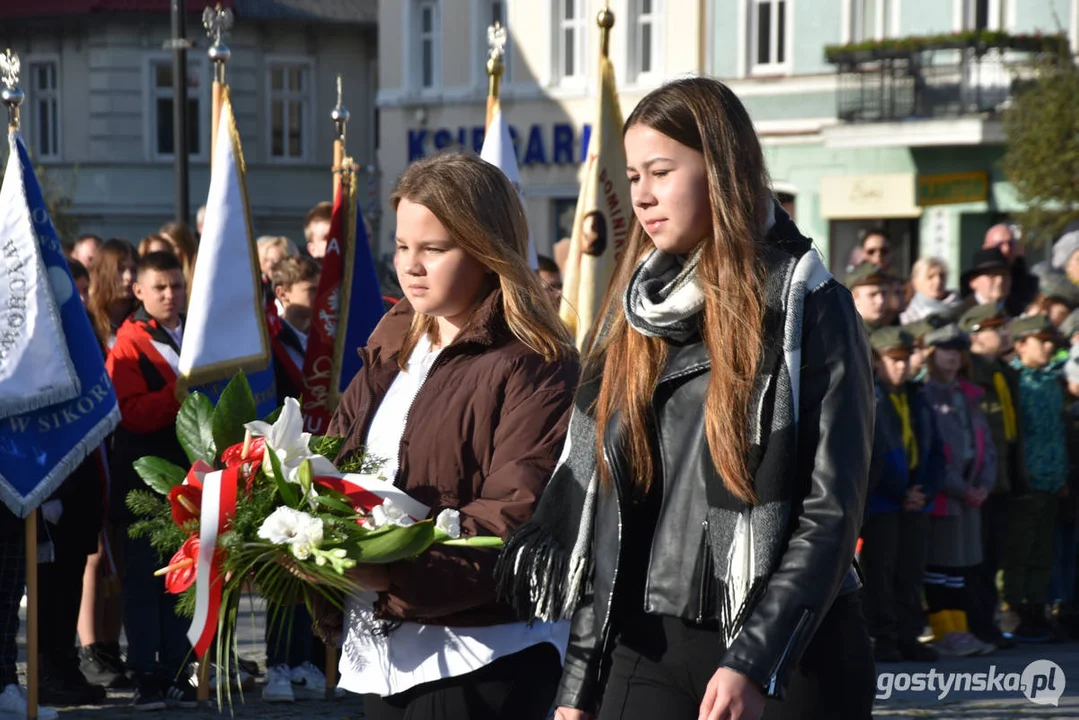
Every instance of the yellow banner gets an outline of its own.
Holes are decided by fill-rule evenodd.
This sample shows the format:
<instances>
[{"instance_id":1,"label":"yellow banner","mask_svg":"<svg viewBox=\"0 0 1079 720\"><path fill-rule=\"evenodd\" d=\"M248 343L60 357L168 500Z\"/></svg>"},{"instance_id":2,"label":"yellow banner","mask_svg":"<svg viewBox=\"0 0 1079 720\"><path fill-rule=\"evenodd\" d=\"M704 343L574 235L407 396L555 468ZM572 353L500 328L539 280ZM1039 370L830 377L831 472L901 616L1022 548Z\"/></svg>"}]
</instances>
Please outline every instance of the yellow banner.
<instances>
[{"instance_id":1,"label":"yellow banner","mask_svg":"<svg viewBox=\"0 0 1079 720\"><path fill-rule=\"evenodd\" d=\"M633 215L629 200L629 187L625 172L626 162L622 138L623 119L616 88L613 66L608 58L600 56L600 97L597 121L592 132L573 224L570 246L563 279L563 296L560 314L574 336L579 348L583 346L598 316L602 302L617 263L625 247Z\"/></svg>"}]
</instances>

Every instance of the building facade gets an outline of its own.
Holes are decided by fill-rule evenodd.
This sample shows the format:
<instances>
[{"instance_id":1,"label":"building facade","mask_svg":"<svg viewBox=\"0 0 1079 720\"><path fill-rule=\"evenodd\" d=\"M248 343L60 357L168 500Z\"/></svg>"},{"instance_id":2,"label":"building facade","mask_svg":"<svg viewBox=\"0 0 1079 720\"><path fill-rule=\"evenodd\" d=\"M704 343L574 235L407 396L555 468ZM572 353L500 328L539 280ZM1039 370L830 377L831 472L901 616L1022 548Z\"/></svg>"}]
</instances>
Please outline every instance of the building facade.
<instances>
[{"instance_id":1,"label":"building facade","mask_svg":"<svg viewBox=\"0 0 1079 720\"><path fill-rule=\"evenodd\" d=\"M488 26L497 19L509 30L500 104L516 142L526 208L538 252L549 255L554 242L569 235L578 191L578 175L591 124L595 121L600 34L595 19L605 0L381 0L379 4L379 141L381 217L377 219L379 246L384 255L392 249L393 217L387 201L397 178L411 161L446 148L462 146L479 151L483 141L488 81L485 69ZM668 79L701 71L705 61L705 2L698 0L610 0L615 22L610 41L610 56L614 64L623 113L627 115L642 96Z\"/></svg>"},{"instance_id":2,"label":"building facade","mask_svg":"<svg viewBox=\"0 0 1079 720\"><path fill-rule=\"evenodd\" d=\"M137 241L174 217L172 53L163 46L171 34L168 0L70 0L45 3L0 3L0 38L21 56L21 85L26 95L21 114L23 133L35 161L52 187L71 201L65 212L75 219L79 232ZM336 73L343 75L344 104L351 110L348 151L360 165L375 164L375 91L377 80L377 5L375 0L232 0L223 4L236 13L227 77L244 153L255 234L283 234L302 244L303 219L312 206L332 195L333 125L328 116L336 101ZM191 222L208 191L212 70L201 20L204 3L188 2L187 36L195 45L188 53L188 128Z\"/></svg>"},{"instance_id":3,"label":"building facade","mask_svg":"<svg viewBox=\"0 0 1079 720\"><path fill-rule=\"evenodd\" d=\"M1032 51L1038 37L1063 32L1073 54L1079 49L1079 2L1075 0L716 0L710 4L707 72L728 82L744 101L765 143L767 161L776 188L793 194L798 225L827 251L832 272L841 276L862 230L880 224L889 230L896 248L896 269L905 274L918 256L942 256L950 263L952 287L990 226L1022 208L998 164L1005 150L1001 118L1017 83L1032 76ZM977 31L997 31L1001 35L987 44L971 39Z\"/></svg>"}]
</instances>

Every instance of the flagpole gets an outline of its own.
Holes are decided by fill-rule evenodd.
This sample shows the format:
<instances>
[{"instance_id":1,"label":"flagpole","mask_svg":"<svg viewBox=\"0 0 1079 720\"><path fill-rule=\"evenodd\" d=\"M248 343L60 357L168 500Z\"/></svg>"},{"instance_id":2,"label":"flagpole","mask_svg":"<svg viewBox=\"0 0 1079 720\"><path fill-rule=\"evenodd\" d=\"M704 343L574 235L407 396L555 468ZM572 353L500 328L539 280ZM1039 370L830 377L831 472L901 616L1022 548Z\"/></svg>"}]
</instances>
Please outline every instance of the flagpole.
<instances>
[{"instance_id":1,"label":"flagpole","mask_svg":"<svg viewBox=\"0 0 1079 720\"><path fill-rule=\"evenodd\" d=\"M203 14L203 25L209 38L213 41L207 53L214 67L212 91L211 152L210 151L211 165L214 157L226 78L226 65L231 56L231 50L221 40L233 27L233 15L231 9L223 9L219 2L215 8L206 7Z\"/></svg>"},{"instance_id":2,"label":"flagpole","mask_svg":"<svg viewBox=\"0 0 1079 720\"><path fill-rule=\"evenodd\" d=\"M614 15L609 6L609 2L606 2L604 8L597 15L597 24L600 28L601 40L601 55L605 58L609 58L609 46L611 30L615 23Z\"/></svg>"},{"instance_id":3,"label":"flagpole","mask_svg":"<svg viewBox=\"0 0 1079 720\"><path fill-rule=\"evenodd\" d=\"M35 508L25 519L25 547L27 610L26 632L27 640L27 720L36 720L38 715L39 674L38 669L38 612L37 533L37 512ZM0 70L2 74L3 88L0 92L0 99L7 106L9 134L18 132L20 127L20 105L24 98L24 93L18 86L20 70L19 56L9 48L0 58Z\"/></svg>"},{"instance_id":4,"label":"flagpole","mask_svg":"<svg viewBox=\"0 0 1079 720\"><path fill-rule=\"evenodd\" d=\"M351 167L351 159L345 157L347 126L351 114L343 104L343 88L342 77L339 73L336 78L337 102L330 114L335 129L334 152L332 175L333 200L335 204L343 182L343 176L346 171L346 163ZM336 646L330 643L325 646L325 700L334 700L337 682L338 662ZM344 334L346 329L339 325L338 332ZM342 247L342 257L347 257L347 250Z\"/></svg>"},{"instance_id":5,"label":"flagpole","mask_svg":"<svg viewBox=\"0 0 1079 720\"><path fill-rule=\"evenodd\" d=\"M210 161L212 166L214 157L226 83L226 65L231 56L231 50L224 44L223 39L233 26L233 15L231 9L223 9L219 2L214 8L208 6L204 9L202 21L207 36L212 42L207 52L213 66ZM198 664L198 681L196 698L200 704L210 702L210 656L208 652ZM220 683L223 677L228 677L228 673L218 673L218 679ZM187 384L178 377L177 382ZM216 658L216 662L221 662L221 658Z\"/></svg>"},{"instance_id":6,"label":"flagpole","mask_svg":"<svg viewBox=\"0 0 1079 720\"><path fill-rule=\"evenodd\" d=\"M489 126L499 103L500 97L501 80L504 73L504 55L507 36L506 30L498 20L488 28L487 33L489 52L489 57L486 64L486 69L489 79L489 87L486 111L485 128Z\"/></svg>"},{"instance_id":7,"label":"flagpole","mask_svg":"<svg viewBox=\"0 0 1079 720\"><path fill-rule=\"evenodd\" d=\"M335 133L333 166L332 170L333 178L333 197L335 201L341 185L341 175L345 171L344 164L345 160L347 124L350 118L350 113L343 105L343 94L342 77L339 73L336 78L337 96L337 103L330 113L330 117L334 124Z\"/></svg>"}]
</instances>

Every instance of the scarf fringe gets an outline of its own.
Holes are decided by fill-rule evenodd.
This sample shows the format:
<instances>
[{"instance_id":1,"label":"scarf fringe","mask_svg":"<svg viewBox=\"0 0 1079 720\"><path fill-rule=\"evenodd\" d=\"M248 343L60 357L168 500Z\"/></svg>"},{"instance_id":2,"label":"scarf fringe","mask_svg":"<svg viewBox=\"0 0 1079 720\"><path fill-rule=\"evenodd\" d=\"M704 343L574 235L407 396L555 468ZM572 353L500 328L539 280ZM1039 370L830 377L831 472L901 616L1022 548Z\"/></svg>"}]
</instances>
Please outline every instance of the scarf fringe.
<instances>
[{"instance_id":1,"label":"scarf fringe","mask_svg":"<svg viewBox=\"0 0 1079 720\"><path fill-rule=\"evenodd\" d=\"M733 607L734 602L730 588L727 583L721 582L717 586L720 627L724 637L725 648L729 648L741 630L748 616L766 589L769 576L762 576L754 579L745 597L738 608Z\"/></svg>"},{"instance_id":2,"label":"scarf fringe","mask_svg":"<svg viewBox=\"0 0 1079 720\"><path fill-rule=\"evenodd\" d=\"M580 599L584 575L584 563L579 558L571 561L564 547L542 525L530 522L513 533L506 541L495 568L496 592L499 598L510 604L521 618L530 622L534 620L551 621L571 617Z\"/></svg>"}]
</instances>

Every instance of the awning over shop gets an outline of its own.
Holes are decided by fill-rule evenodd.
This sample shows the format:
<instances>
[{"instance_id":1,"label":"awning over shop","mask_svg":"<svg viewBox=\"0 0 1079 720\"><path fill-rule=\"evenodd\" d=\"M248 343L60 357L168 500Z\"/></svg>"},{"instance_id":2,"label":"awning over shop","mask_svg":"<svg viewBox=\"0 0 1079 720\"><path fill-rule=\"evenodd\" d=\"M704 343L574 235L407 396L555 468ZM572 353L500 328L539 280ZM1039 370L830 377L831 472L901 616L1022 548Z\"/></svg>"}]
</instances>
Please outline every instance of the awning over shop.
<instances>
[{"instance_id":1,"label":"awning over shop","mask_svg":"<svg viewBox=\"0 0 1079 720\"><path fill-rule=\"evenodd\" d=\"M852 219L898 218L920 217L923 209L916 204L916 176L912 173L893 174L827 176L820 179L821 216L829 220Z\"/></svg>"}]
</instances>

